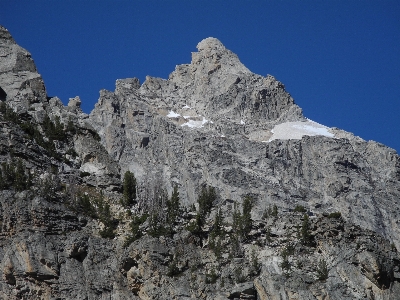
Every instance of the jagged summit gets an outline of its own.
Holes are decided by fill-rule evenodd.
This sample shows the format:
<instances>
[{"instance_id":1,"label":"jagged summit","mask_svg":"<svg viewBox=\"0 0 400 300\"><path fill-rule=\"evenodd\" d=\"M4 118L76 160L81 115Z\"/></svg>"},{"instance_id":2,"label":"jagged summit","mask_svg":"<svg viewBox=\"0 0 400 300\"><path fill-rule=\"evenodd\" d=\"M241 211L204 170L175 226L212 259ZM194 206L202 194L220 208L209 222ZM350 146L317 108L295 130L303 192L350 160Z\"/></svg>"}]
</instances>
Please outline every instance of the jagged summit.
<instances>
[{"instance_id":1,"label":"jagged summit","mask_svg":"<svg viewBox=\"0 0 400 300\"><path fill-rule=\"evenodd\" d=\"M265 77L253 73L241 63L237 55L227 49L218 39L210 37L203 40L197 45L198 52L192 52L192 59L190 64L178 65L166 80L149 76L138 90L138 94L152 107L160 113L168 117L172 122L188 129L201 129L225 136L235 134L243 134L249 138L261 141L268 141L272 134L271 130L277 124L285 122L307 122L301 111L283 85L271 75ZM128 99L130 93L127 89L125 95L119 93L119 100Z\"/></svg>"},{"instance_id":2,"label":"jagged summit","mask_svg":"<svg viewBox=\"0 0 400 300\"><path fill-rule=\"evenodd\" d=\"M29 52L18 45L16 43L6 28L0 26L0 89L3 100L7 100L10 106L20 113L26 113L33 103L47 102L47 96L44 84L40 74L38 74L35 64Z\"/></svg>"},{"instance_id":3,"label":"jagged summit","mask_svg":"<svg viewBox=\"0 0 400 300\"><path fill-rule=\"evenodd\" d=\"M15 42L11 35L7 29L1 25L0 26L0 43L4 44L5 43L11 43L15 44Z\"/></svg>"},{"instance_id":4,"label":"jagged summit","mask_svg":"<svg viewBox=\"0 0 400 300\"><path fill-rule=\"evenodd\" d=\"M236 54L225 48L225 47L217 38L209 37L199 42L197 46L198 52L192 53L192 60L191 64L193 69L197 69L196 65L202 64L206 66L205 71L209 75L214 72L220 69L225 73L240 75L242 73L247 74L251 73L240 61ZM197 74L201 76L206 74ZM205 60L208 63L204 63Z\"/></svg>"}]
</instances>

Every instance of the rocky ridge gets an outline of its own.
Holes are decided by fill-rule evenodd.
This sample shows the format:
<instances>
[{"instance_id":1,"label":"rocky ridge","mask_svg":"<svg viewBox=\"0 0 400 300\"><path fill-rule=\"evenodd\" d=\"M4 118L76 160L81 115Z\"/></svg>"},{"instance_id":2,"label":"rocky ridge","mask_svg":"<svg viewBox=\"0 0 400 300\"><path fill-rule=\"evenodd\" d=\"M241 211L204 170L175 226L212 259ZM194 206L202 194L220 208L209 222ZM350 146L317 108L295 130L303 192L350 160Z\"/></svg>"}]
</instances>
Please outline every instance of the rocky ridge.
<instances>
[{"instance_id":1,"label":"rocky ridge","mask_svg":"<svg viewBox=\"0 0 400 300\"><path fill-rule=\"evenodd\" d=\"M272 76L263 77L252 73L216 39L208 38L199 43L190 64L177 66L167 80L150 77L141 85L136 78L117 80L114 92L103 90L93 111L88 115L81 111L79 97L72 98L65 107L60 99L47 97L43 82L28 52L17 45L7 30L0 26L0 96L3 103L1 108L0 157L2 168L0 258L0 296L5 299L290 299L395 299L400 289L400 258L396 250L399 246L400 159L394 150L374 142L367 142L339 129L316 125L305 117L283 85ZM176 186L181 201L180 214L167 231L154 232L153 217L135 224L144 207L164 205L157 187L164 187L170 196ZM234 220L237 208L247 196L253 199L250 230L245 237L239 234ZM133 205L122 205L122 179L127 170L134 172L138 182L137 198ZM199 214L204 186L214 187L215 193L210 211L199 229L193 229ZM7 170L16 167L22 161L26 169L26 185L20 188L18 176L7 182ZM217 214L222 213L222 227L216 235ZM277 134L284 125L283 136ZM295 131L295 136L285 136Z\"/></svg>"}]
</instances>

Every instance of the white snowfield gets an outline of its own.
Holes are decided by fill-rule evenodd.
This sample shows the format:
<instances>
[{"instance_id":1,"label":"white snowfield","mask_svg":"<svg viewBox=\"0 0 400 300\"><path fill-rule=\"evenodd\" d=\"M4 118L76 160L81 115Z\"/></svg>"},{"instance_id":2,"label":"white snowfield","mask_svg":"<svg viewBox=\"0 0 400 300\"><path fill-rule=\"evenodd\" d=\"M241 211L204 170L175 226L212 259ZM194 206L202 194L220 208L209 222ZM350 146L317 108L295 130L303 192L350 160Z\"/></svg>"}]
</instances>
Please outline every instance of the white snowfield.
<instances>
[{"instance_id":1,"label":"white snowfield","mask_svg":"<svg viewBox=\"0 0 400 300\"><path fill-rule=\"evenodd\" d=\"M271 131L273 134L267 142L278 139L286 140L291 139L301 139L304 135L311 136L315 136L320 135L329 137L333 138L336 136L328 130L330 128L320 124L309 119L304 122L296 121L298 122L287 122L276 125Z\"/></svg>"}]
</instances>

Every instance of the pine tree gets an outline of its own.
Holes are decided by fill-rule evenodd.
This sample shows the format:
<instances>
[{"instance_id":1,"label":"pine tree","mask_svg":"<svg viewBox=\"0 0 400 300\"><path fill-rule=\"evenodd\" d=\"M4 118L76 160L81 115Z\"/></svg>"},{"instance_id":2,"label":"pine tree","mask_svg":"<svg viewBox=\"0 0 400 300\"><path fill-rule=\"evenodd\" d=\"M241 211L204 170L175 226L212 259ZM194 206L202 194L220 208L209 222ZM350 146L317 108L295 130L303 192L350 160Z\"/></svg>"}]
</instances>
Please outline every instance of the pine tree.
<instances>
[{"instance_id":1,"label":"pine tree","mask_svg":"<svg viewBox=\"0 0 400 300\"><path fill-rule=\"evenodd\" d=\"M104 225L104 229L99 232L101 237L105 238L109 238L111 239L115 237L112 217L110 209L110 206L107 202L102 208L102 209L100 213L100 220Z\"/></svg>"},{"instance_id":2,"label":"pine tree","mask_svg":"<svg viewBox=\"0 0 400 300\"><path fill-rule=\"evenodd\" d=\"M25 167L21 160L19 159L16 164L15 169L15 179L14 186L17 191L22 191L28 188L29 183L28 182L28 177L25 172Z\"/></svg>"},{"instance_id":3,"label":"pine tree","mask_svg":"<svg viewBox=\"0 0 400 300\"><path fill-rule=\"evenodd\" d=\"M122 201L124 206L128 207L132 205L136 199L136 179L133 173L129 171L128 171L124 173L123 188L123 201Z\"/></svg>"},{"instance_id":4,"label":"pine tree","mask_svg":"<svg viewBox=\"0 0 400 300\"><path fill-rule=\"evenodd\" d=\"M175 184L173 192L171 196L171 199L167 201L167 222L169 227L171 228L174 224L179 214L180 210L180 201L178 188Z\"/></svg>"},{"instance_id":5,"label":"pine tree","mask_svg":"<svg viewBox=\"0 0 400 300\"><path fill-rule=\"evenodd\" d=\"M216 199L216 195L215 190L213 187L203 187L200 195L198 199L199 209L199 213L205 217L208 213L210 213L213 203Z\"/></svg>"},{"instance_id":6,"label":"pine tree","mask_svg":"<svg viewBox=\"0 0 400 300\"><path fill-rule=\"evenodd\" d=\"M233 221L232 225L233 231L236 235L240 236L240 234L242 230L242 218L240 210L238 209L238 205L236 201L234 204L234 208L233 215L232 217Z\"/></svg>"},{"instance_id":7,"label":"pine tree","mask_svg":"<svg viewBox=\"0 0 400 300\"><path fill-rule=\"evenodd\" d=\"M243 207L242 224L241 233L242 237L245 237L250 233L252 226L251 211L253 207L253 199L250 197L248 196L244 198Z\"/></svg>"},{"instance_id":8,"label":"pine tree","mask_svg":"<svg viewBox=\"0 0 400 300\"><path fill-rule=\"evenodd\" d=\"M311 243L311 239L310 228L309 218L307 214L304 214L304 219L302 224L301 233L301 238L302 242L304 245L308 245Z\"/></svg>"},{"instance_id":9,"label":"pine tree","mask_svg":"<svg viewBox=\"0 0 400 300\"><path fill-rule=\"evenodd\" d=\"M223 232L223 218L221 210L219 209L216 214L214 222L214 224L212 232L215 236L220 236Z\"/></svg>"}]
</instances>

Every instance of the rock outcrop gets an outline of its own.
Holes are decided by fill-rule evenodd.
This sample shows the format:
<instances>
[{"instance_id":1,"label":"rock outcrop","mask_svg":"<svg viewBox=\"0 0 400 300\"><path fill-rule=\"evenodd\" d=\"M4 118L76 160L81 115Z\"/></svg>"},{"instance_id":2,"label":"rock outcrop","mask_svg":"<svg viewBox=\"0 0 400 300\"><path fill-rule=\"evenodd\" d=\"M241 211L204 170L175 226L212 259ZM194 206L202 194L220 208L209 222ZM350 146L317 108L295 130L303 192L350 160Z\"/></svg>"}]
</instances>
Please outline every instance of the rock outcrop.
<instances>
[{"instance_id":1,"label":"rock outcrop","mask_svg":"<svg viewBox=\"0 0 400 300\"><path fill-rule=\"evenodd\" d=\"M117 80L115 91L100 90L100 99L89 116L82 111L80 97L70 98L67 107L56 97L47 97L44 84L29 53L17 45L7 30L0 27L0 298L5 299L397 299L400 291L400 257L396 249L400 248L400 158L394 150L372 141L368 142L336 128L329 128L306 119L282 83L269 74L265 77L251 73L218 39L208 38L200 42L190 64L178 65L167 79L150 77L142 84L135 78ZM128 202L121 178L130 170L137 179L134 198ZM177 196L181 205L172 202Z\"/></svg>"}]
</instances>

